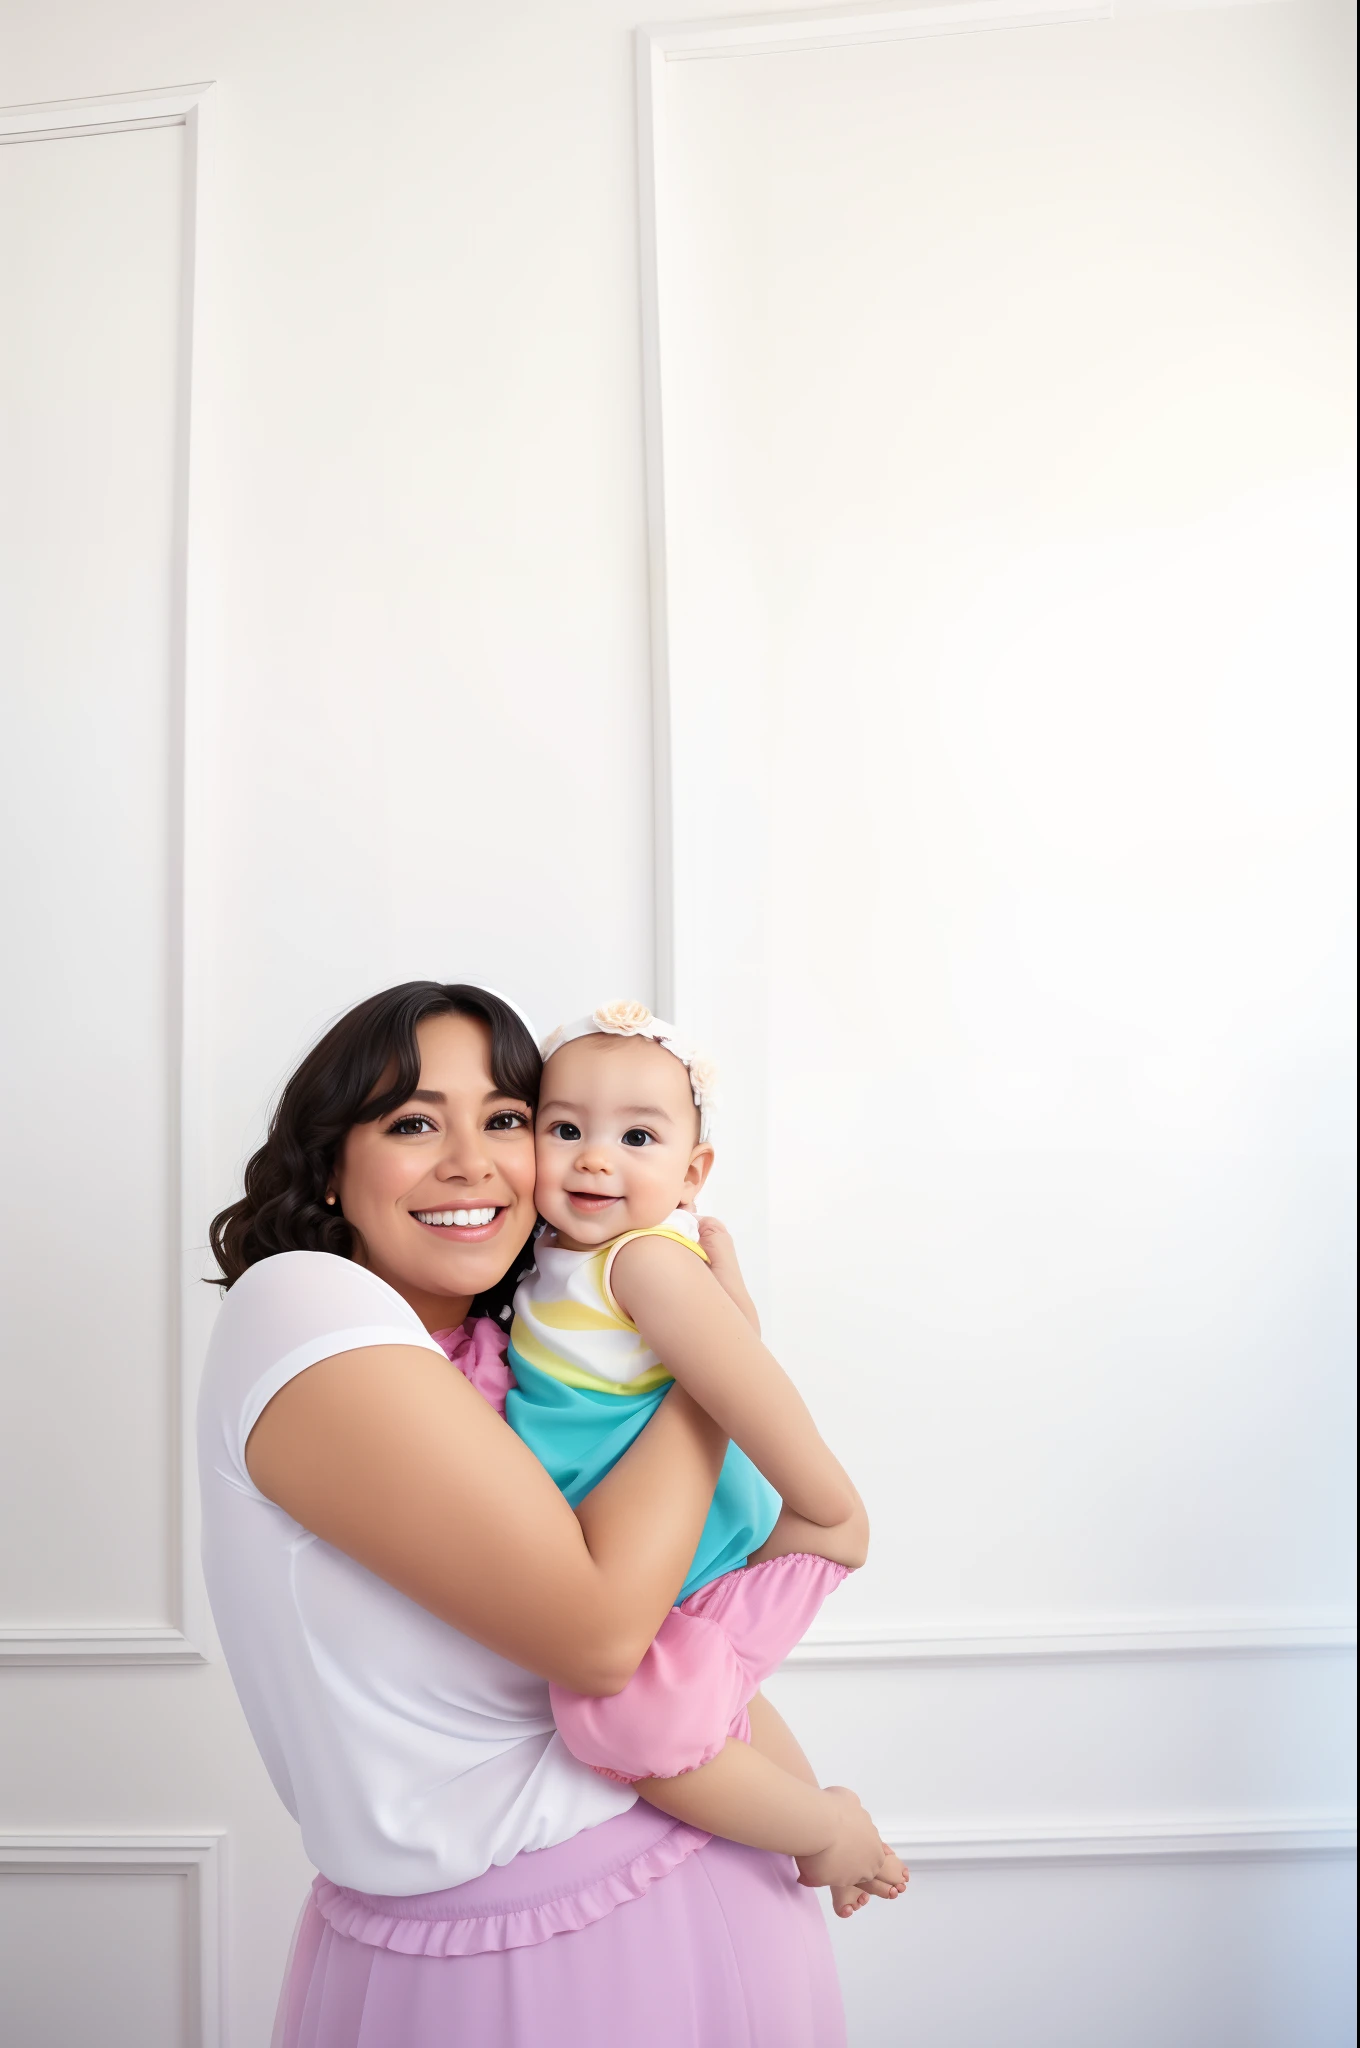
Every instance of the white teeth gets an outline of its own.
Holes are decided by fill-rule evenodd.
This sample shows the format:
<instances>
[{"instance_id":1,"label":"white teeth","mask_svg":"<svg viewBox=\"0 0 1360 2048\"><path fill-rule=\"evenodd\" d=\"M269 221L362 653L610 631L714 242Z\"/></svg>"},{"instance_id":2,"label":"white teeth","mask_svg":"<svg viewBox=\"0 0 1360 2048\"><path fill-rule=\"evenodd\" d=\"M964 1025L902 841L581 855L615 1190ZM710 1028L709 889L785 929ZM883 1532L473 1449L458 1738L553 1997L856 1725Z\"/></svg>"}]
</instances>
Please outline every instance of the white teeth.
<instances>
[{"instance_id":1,"label":"white teeth","mask_svg":"<svg viewBox=\"0 0 1360 2048\"><path fill-rule=\"evenodd\" d=\"M417 1220L428 1225L447 1227L480 1227L490 1224L495 1218L498 1210L493 1206L470 1210L463 1209L455 1210L414 1212Z\"/></svg>"}]
</instances>

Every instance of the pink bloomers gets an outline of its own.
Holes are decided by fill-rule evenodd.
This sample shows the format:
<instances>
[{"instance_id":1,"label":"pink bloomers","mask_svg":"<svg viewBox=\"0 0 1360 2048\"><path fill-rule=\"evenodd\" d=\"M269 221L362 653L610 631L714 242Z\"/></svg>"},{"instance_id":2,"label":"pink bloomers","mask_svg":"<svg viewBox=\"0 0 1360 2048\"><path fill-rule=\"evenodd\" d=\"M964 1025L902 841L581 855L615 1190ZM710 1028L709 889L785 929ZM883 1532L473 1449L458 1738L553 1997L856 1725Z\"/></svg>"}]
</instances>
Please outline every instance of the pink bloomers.
<instances>
[{"instance_id":1,"label":"pink bloomers","mask_svg":"<svg viewBox=\"0 0 1360 2048\"><path fill-rule=\"evenodd\" d=\"M616 1696L595 1699L552 1684L550 1701L557 1726L570 1752L603 1775L623 1782L682 1775L715 1758L729 1737L749 1741L748 1702L801 1638L823 1603L847 1574L846 1568L810 1554L793 1554L725 1573L670 1611L630 1683ZM507 1335L488 1318L470 1319L461 1326L432 1334L474 1387L503 1417L507 1391L516 1383L504 1355Z\"/></svg>"},{"instance_id":2,"label":"pink bloomers","mask_svg":"<svg viewBox=\"0 0 1360 2048\"><path fill-rule=\"evenodd\" d=\"M565 1743L575 1756L606 1776L624 1781L681 1775L713 1760L729 1737L749 1741L748 1702L797 1643L827 1597L847 1574L845 1567L811 1555L794 1554L729 1572L703 1587L668 1614L631 1682L613 1697L591 1698L554 1684L549 1688L554 1719Z\"/></svg>"}]
</instances>

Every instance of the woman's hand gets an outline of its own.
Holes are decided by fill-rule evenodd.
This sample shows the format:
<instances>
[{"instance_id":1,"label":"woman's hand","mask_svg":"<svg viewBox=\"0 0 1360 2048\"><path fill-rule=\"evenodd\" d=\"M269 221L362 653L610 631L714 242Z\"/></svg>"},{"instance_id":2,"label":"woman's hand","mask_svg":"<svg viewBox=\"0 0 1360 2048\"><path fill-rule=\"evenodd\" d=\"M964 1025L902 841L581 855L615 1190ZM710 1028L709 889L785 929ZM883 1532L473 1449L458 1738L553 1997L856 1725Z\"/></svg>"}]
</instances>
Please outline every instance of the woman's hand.
<instances>
[{"instance_id":1,"label":"woman's hand","mask_svg":"<svg viewBox=\"0 0 1360 2048\"><path fill-rule=\"evenodd\" d=\"M740 1310L758 1337L761 1329L758 1312L742 1276L732 1237L725 1224L715 1217L706 1216L698 1219L700 1246L708 1258L711 1271L725 1292Z\"/></svg>"}]
</instances>

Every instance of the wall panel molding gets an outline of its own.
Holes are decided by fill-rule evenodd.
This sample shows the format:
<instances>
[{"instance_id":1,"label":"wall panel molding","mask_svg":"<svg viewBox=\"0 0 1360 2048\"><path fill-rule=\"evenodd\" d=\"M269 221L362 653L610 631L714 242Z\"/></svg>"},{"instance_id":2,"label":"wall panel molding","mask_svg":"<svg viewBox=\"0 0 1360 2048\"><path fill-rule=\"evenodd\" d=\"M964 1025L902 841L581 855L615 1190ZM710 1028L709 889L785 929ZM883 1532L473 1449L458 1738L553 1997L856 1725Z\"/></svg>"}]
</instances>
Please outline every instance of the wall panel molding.
<instances>
[{"instance_id":1,"label":"wall panel molding","mask_svg":"<svg viewBox=\"0 0 1360 2048\"><path fill-rule=\"evenodd\" d=\"M172 1042L176 1047L169 1163L175 1236L167 1258L174 1288L170 1495L173 1503L170 1612L162 1624L0 1628L0 1664L184 1663L202 1661L201 1641L212 1639L197 1563L197 1504L193 1428L198 1373L213 1302L202 1281L204 1220L208 1212L204 1158L206 1090L199 1054L206 919L202 901L206 825L200 724L216 636L212 595L213 551L208 543L212 448L209 413L210 270L207 261L212 83L0 108L0 147L175 126L186 131L180 315L180 386L171 613L173 753L171 839L179 854L171 877Z\"/></svg>"},{"instance_id":2,"label":"wall panel molding","mask_svg":"<svg viewBox=\"0 0 1360 2048\"><path fill-rule=\"evenodd\" d=\"M60 139L152 127L198 124L205 97L211 90L211 81L182 86L27 105L0 109L0 143Z\"/></svg>"},{"instance_id":3,"label":"wall panel molding","mask_svg":"<svg viewBox=\"0 0 1360 2048\"><path fill-rule=\"evenodd\" d=\"M1270 1615L1242 1616L1205 1614L1174 1619L1101 1616L1079 1623L1019 1620L986 1625L969 1623L925 1633L894 1622L814 1628L792 1653L785 1668L851 1669L872 1666L958 1665L1152 1658L1189 1658L1273 1655L1355 1654L1355 1617Z\"/></svg>"},{"instance_id":4,"label":"wall panel molding","mask_svg":"<svg viewBox=\"0 0 1360 2048\"><path fill-rule=\"evenodd\" d=\"M191 2048L222 2048L224 2037L222 2013L222 1937L224 1833L220 1830L189 1834L0 1834L0 1875L92 1876L180 1876L188 1887L190 1939L184 1959L186 2006L193 2017Z\"/></svg>"},{"instance_id":5,"label":"wall panel molding","mask_svg":"<svg viewBox=\"0 0 1360 2048\"><path fill-rule=\"evenodd\" d=\"M675 785L673 736L685 712L673 694L673 627L668 528L672 514L667 473L668 357L664 330L672 193L666 146L666 75L672 64L887 43L915 38L1105 21L1120 15L1179 10L1187 6L1252 7L1261 0L1049 0L954 0L954 4L890 8L848 7L644 26L637 29L635 50L639 210L639 280L650 619L655 905L654 999L660 1015L675 1016L687 997L675 939L684 914L676 896L685 888L684 831L678 827L685 800Z\"/></svg>"},{"instance_id":6,"label":"wall panel molding","mask_svg":"<svg viewBox=\"0 0 1360 2048\"><path fill-rule=\"evenodd\" d=\"M0 1665L28 1665L196 1664L204 1661L203 1652L176 1626L136 1628L37 1628L0 1630Z\"/></svg>"},{"instance_id":7,"label":"wall panel molding","mask_svg":"<svg viewBox=\"0 0 1360 2048\"><path fill-rule=\"evenodd\" d=\"M1060 24L1076 20L1109 18L1116 10L1113 0L974 0L947 0L947 4L882 9L858 7L806 11L644 28L639 32L664 63L738 56L767 55L897 41L916 37Z\"/></svg>"},{"instance_id":8,"label":"wall panel molding","mask_svg":"<svg viewBox=\"0 0 1360 2048\"><path fill-rule=\"evenodd\" d=\"M1123 1864L1132 1861L1154 1862L1257 1861L1347 1858L1356 1854L1356 1818L1348 1815L1217 1818L1177 1817L1142 1821L1038 1822L1022 1830L964 1827L913 1829L908 1821L896 1820L884 1828L885 1840L916 1869Z\"/></svg>"}]
</instances>

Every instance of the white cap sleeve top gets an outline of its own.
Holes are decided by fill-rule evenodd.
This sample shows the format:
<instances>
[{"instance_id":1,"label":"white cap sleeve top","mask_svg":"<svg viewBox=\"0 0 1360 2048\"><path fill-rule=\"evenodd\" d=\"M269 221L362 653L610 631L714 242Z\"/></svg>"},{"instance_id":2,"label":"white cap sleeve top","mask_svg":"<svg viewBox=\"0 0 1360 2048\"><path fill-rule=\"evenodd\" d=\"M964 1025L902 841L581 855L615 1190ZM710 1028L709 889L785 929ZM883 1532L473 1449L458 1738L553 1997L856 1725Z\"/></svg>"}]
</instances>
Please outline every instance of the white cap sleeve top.
<instances>
[{"instance_id":1,"label":"white cap sleeve top","mask_svg":"<svg viewBox=\"0 0 1360 2048\"><path fill-rule=\"evenodd\" d=\"M575 1761L554 1729L545 1682L463 1635L300 1525L253 1486L245 1465L245 1442L268 1401L291 1379L324 1358L365 1347L405 1343L445 1356L398 1293L360 1266L329 1254L300 1251L275 1255L248 1269L227 1294L210 1344L198 1409L204 1568L215 1621L235 1687L276 1790L300 1824L306 1852L323 1875L346 1888L388 1896L408 1896L458 1885L528 1849L553 1846L629 1808L636 1795Z\"/></svg>"}]
</instances>

